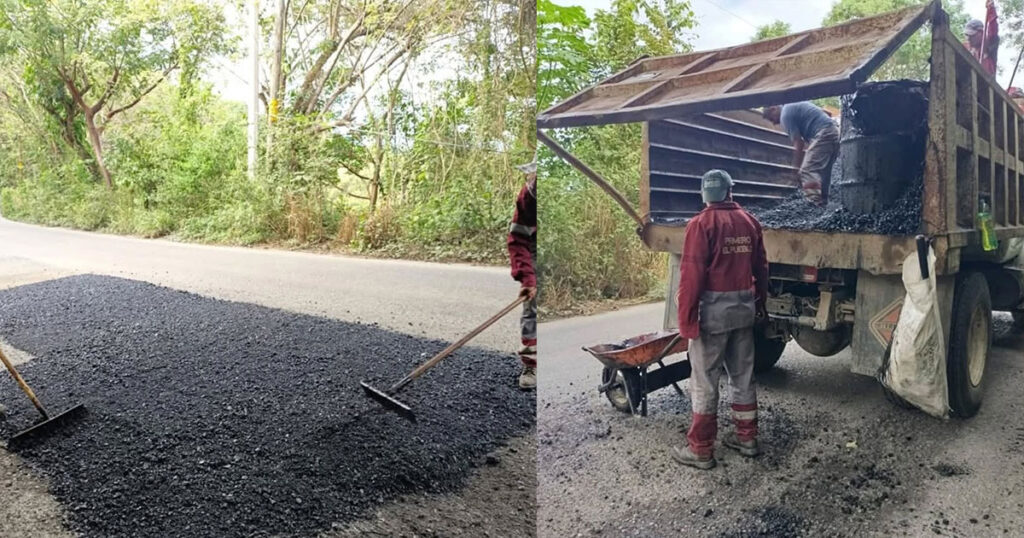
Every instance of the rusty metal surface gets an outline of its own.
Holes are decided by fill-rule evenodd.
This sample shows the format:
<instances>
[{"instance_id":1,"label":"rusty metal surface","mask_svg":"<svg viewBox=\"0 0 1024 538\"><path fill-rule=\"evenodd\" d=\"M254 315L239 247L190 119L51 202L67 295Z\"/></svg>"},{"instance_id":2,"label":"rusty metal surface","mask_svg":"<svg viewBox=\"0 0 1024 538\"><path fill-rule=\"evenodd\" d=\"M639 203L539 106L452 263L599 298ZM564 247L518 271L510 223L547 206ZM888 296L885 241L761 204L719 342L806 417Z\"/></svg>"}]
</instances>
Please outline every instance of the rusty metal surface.
<instances>
[{"instance_id":1,"label":"rusty metal surface","mask_svg":"<svg viewBox=\"0 0 1024 538\"><path fill-rule=\"evenodd\" d=\"M584 348L607 367L616 368L645 367L656 361L669 343L678 335L678 331L662 331L635 336L619 343L597 345ZM664 357L688 350L688 340L682 338Z\"/></svg>"},{"instance_id":2,"label":"rusty metal surface","mask_svg":"<svg viewBox=\"0 0 1024 538\"><path fill-rule=\"evenodd\" d=\"M754 111L738 110L703 114L645 123L646 143L643 150L645 167L641 169L641 199L647 201L647 221L663 222L690 218L702 209L701 175L709 169L718 168L727 170L734 178L733 198L742 204L769 202L786 198L798 187L797 170L791 166L793 148L786 134Z\"/></svg>"},{"instance_id":3,"label":"rusty metal surface","mask_svg":"<svg viewBox=\"0 0 1024 538\"><path fill-rule=\"evenodd\" d=\"M832 233L767 229L763 231L768 262L839 269L861 269L874 274L901 274L903 260L916 248L913 236L891 236L868 234ZM650 249L680 254L685 237L685 226L650 224L644 227L642 238ZM942 259L938 267L943 267Z\"/></svg>"},{"instance_id":4,"label":"rusty metal surface","mask_svg":"<svg viewBox=\"0 0 1024 538\"><path fill-rule=\"evenodd\" d=\"M642 59L621 72L546 110L537 117L538 128L550 128L656 120L709 111L737 109L850 93L922 25L928 20L938 7L938 0L930 3L842 24L763 41L715 50Z\"/></svg>"}]
</instances>

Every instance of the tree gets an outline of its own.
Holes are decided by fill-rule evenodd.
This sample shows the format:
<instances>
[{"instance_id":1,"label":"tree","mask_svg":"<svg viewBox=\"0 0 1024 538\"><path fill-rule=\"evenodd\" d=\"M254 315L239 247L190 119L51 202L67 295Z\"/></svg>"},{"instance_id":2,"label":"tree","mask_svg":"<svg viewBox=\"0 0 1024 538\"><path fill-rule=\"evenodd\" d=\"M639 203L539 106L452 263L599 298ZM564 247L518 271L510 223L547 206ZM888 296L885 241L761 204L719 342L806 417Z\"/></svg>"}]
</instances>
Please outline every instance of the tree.
<instances>
[{"instance_id":1,"label":"tree","mask_svg":"<svg viewBox=\"0 0 1024 538\"><path fill-rule=\"evenodd\" d=\"M80 115L93 159L92 165L109 189L114 187L112 176L104 161L103 133L117 116L133 108L177 70L193 76L206 58L227 50L226 31L220 7L200 0L0 0L0 9L5 25L0 30L0 53L23 63L41 106L60 121L64 139L74 146L76 142L75 129Z\"/></svg>"},{"instance_id":2,"label":"tree","mask_svg":"<svg viewBox=\"0 0 1024 538\"><path fill-rule=\"evenodd\" d=\"M613 0L610 10L596 10L594 18L596 28L593 40L595 60L609 72L616 71L623 68L636 59L638 52L654 56L689 50L685 31L693 28L695 21L692 9L688 0Z\"/></svg>"},{"instance_id":3,"label":"tree","mask_svg":"<svg viewBox=\"0 0 1024 538\"><path fill-rule=\"evenodd\" d=\"M591 82L595 65L585 34L591 23L584 9L578 6L560 6L549 0L539 0L537 18L537 49L539 69L537 91L539 109L544 109L551 105L557 96L570 95Z\"/></svg>"},{"instance_id":4,"label":"tree","mask_svg":"<svg viewBox=\"0 0 1024 538\"><path fill-rule=\"evenodd\" d=\"M896 51L882 67L877 70L873 78L877 80L888 80L905 78L921 80L928 80L930 65L928 60L930 56L930 29L925 26ZM924 4L931 0L839 0L832 8L823 21L823 26L831 26L855 19L866 17L912 6ZM964 11L962 0L945 0L942 7L950 16L950 28L962 38L962 29L968 18Z\"/></svg>"},{"instance_id":5,"label":"tree","mask_svg":"<svg viewBox=\"0 0 1024 538\"><path fill-rule=\"evenodd\" d=\"M772 22L758 27L754 35L751 39L751 42L755 42L778 37L781 37L792 33L791 25L788 23L780 20L776 20Z\"/></svg>"},{"instance_id":6,"label":"tree","mask_svg":"<svg viewBox=\"0 0 1024 538\"><path fill-rule=\"evenodd\" d=\"M281 104L281 108L293 115L314 116L321 120L321 128L326 129L351 125L359 108L376 88L385 81L388 74L399 70L435 39L446 39L463 29L475 5L469 0L334 0L319 3L306 0L294 3L288 2L285 8L286 20L279 92L265 88L264 94L290 95L290 102Z\"/></svg>"}]
</instances>

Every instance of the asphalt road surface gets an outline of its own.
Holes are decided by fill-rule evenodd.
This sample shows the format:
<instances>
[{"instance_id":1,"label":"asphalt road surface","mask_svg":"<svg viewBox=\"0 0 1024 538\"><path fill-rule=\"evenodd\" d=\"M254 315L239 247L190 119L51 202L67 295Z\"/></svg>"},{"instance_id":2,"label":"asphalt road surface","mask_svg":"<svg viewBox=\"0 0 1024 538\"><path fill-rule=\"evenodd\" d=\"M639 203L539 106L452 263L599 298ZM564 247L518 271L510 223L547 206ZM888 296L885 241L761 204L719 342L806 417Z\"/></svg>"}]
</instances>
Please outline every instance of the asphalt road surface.
<instances>
[{"instance_id":1,"label":"asphalt road surface","mask_svg":"<svg viewBox=\"0 0 1024 538\"><path fill-rule=\"evenodd\" d=\"M160 240L146 240L39 227L0 220L0 289L77 274L90 273L139 280L215 298L250 303L339 320L372 324L409 335L453 341L516 297L517 287L505 269L372 259L269 250L192 245ZM507 440L457 493L438 495L414 494L378 506L361 520L345 522L324 530L324 536L465 536L500 535L509 530L525 536L534 533L535 437L531 435ZM0 448L0 497L9 501L0 504L0 536L69 536L65 512L49 493L46 481L16 456ZM518 322L514 313L478 337L472 345L505 353L510 361L518 343ZM19 360L32 360L21 354Z\"/></svg>"},{"instance_id":2,"label":"asphalt road surface","mask_svg":"<svg viewBox=\"0 0 1024 538\"><path fill-rule=\"evenodd\" d=\"M899 409L886 402L875 380L848 372L849 350L830 358L815 358L791 343L775 370L758 378L761 436L765 454L753 461L717 448L719 467L707 472L679 466L670 457L670 447L683 443L689 421L690 403L668 387L651 395L648 418L632 417L615 411L597 391L602 366L580 346L613 342L662 327L663 304L651 304L599 315L544 323L539 328L544 359L538 397L538 536L1017 536L1024 524L1024 427L1018 418L1024 408L1024 338L1009 332L1007 316L998 314L1001 327L988 362L986 396L980 413L972 419L940 421L915 411ZM724 405L719 412L722 434L728 412Z\"/></svg>"}]
</instances>

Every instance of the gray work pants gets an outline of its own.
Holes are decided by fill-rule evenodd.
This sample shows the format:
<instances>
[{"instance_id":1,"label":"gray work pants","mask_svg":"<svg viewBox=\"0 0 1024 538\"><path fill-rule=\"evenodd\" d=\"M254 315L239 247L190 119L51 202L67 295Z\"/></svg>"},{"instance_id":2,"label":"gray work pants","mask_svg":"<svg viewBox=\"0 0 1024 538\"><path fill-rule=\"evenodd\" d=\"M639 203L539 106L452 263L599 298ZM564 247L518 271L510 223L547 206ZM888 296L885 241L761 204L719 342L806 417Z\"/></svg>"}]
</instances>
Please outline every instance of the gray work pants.
<instances>
[{"instance_id":1,"label":"gray work pants","mask_svg":"<svg viewBox=\"0 0 1024 538\"><path fill-rule=\"evenodd\" d=\"M756 404L756 393L753 383L754 351L753 328L747 327L716 334L709 334L702 330L698 338L690 341L689 350L689 359L691 363L690 392L694 413L713 415L717 413L719 396L719 382L723 368L729 377L732 405Z\"/></svg>"}]
</instances>

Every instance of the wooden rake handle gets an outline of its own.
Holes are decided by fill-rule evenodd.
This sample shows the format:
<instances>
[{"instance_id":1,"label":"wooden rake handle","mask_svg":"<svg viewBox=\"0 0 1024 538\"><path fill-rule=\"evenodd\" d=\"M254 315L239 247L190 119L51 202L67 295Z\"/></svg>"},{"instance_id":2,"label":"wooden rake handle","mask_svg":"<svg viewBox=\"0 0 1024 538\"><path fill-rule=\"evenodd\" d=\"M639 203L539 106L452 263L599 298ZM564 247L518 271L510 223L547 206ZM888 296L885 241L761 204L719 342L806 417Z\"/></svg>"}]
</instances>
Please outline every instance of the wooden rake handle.
<instances>
[{"instance_id":1,"label":"wooden rake handle","mask_svg":"<svg viewBox=\"0 0 1024 538\"><path fill-rule=\"evenodd\" d=\"M450 345L432 358L421 365L393 386L391 388L389 392L393 393L399 390L407 384L420 376L439 362L464 345L469 341L527 300L526 296L520 296L516 300L474 329L469 333L456 342Z\"/></svg>"},{"instance_id":2,"label":"wooden rake handle","mask_svg":"<svg viewBox=\"0 0 1024 538\"><path fill-rule=\"evenodd\" d=\"M1 349L0 352L0 359L12 376L40 413L45 421L49 419L49 415L44 407L32 390L27 384L15 368L13 364L6 356Z\"/></svg>"}]
</instances>

